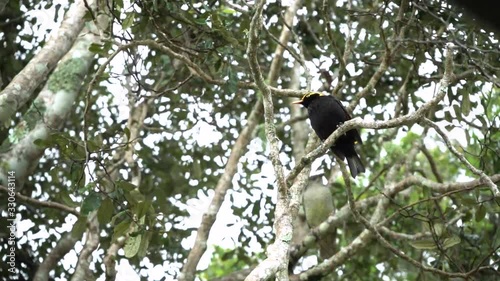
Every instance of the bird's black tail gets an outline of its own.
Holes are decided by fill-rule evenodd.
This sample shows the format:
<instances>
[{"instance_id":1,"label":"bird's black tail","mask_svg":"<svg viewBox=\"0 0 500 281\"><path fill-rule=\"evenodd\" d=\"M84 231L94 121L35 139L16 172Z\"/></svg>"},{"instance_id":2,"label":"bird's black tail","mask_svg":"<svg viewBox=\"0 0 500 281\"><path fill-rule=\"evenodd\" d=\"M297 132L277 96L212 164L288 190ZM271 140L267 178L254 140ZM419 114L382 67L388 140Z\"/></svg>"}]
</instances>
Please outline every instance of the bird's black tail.
<instances>
[{"instance_id":1,"label":"bird's black tail","mask_svg":"<svg viewBox=\"0 0 500 281\"><path fill-rule=\"evenodd\" d=\"M365 169L358 155L355 153L356 154L346 157L351 174L353 178L357 178L355 177L360 173L366 172L365 171Z\"/></svg>"}]
</instances>

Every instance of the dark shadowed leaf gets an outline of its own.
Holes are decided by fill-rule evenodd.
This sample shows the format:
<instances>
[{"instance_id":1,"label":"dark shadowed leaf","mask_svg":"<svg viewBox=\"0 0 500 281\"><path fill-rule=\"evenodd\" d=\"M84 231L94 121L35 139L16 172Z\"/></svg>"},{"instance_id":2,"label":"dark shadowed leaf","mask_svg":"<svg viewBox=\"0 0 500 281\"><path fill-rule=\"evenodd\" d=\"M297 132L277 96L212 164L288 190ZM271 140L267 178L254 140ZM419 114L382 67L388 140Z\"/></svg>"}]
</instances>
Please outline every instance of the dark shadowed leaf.
<instances>
[{"instance_id":1,"label":"dark shadowed leaf","mask_svg":"<svg viewBox=\"0 0 500 281\"><path fill-rule=\"evenodd\" d=\"M101 196L99 193L91 192L83 201L81 205L81 211L80 211L82 215L87 215L91 212L93 211L97 211L99 207L101 204Z\"/></svg>"}]
</instances>

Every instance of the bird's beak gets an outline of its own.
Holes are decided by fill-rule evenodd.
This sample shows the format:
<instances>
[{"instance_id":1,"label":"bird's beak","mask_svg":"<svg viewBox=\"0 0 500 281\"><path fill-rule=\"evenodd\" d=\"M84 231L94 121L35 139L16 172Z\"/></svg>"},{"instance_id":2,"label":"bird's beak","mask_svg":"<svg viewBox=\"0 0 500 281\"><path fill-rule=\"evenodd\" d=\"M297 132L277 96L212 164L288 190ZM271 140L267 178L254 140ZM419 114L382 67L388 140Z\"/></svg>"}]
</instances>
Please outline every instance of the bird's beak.
<instances>
[{"instance_id":1,"label":"bird's beak","mask_svg":"<svg viewBox=\"0 0 500 281\"><path fill-rule=\"evenodd\" d=\"M290 104L302 104L302 100L297 100L299 101L295 101Z\"/></svg>"}]
</instances>

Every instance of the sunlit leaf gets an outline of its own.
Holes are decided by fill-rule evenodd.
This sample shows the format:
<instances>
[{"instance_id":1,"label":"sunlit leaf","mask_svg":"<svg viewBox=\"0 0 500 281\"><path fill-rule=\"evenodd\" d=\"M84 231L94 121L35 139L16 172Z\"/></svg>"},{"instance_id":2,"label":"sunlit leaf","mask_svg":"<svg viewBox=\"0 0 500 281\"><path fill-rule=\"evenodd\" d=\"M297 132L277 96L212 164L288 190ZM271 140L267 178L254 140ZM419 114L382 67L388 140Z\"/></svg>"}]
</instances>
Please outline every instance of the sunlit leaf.
<instances>
[{"instance_id":1,"label":"sunlit leaf","mask_svg":"<svg viewBox=\"0 0 500 281\"><path fill-rule=\"evenodd\" d=\"M124 248L125 254L126 257L129 258L134 257L139 251L141 245L142 235L138 235L136 236L129 236L126 240Z\"/></svg>"}]
</instances>

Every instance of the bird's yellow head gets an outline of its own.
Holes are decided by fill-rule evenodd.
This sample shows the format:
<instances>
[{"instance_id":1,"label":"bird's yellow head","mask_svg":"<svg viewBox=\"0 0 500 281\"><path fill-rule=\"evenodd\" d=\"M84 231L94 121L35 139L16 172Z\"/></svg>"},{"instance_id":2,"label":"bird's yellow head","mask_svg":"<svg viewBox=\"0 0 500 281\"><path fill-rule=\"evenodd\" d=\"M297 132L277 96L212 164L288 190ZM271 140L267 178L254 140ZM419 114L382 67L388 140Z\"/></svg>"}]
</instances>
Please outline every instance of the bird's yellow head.
<instances>
[{"instance_id":1,"label":"bird's yellow head","mask_svg":"<svg viewBox=\"0 0 500 281\"><path fill-rule=\"evenodd\" d=\"M325 94L318 92L309 92L302 96L303 97L299 100L291 103L294 104L300 104L304 105L304 102L310 101L312 99L322 96L326 96Z\"/></svg>"}]
</instances>

